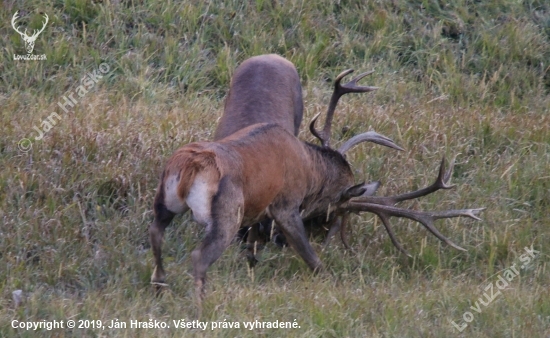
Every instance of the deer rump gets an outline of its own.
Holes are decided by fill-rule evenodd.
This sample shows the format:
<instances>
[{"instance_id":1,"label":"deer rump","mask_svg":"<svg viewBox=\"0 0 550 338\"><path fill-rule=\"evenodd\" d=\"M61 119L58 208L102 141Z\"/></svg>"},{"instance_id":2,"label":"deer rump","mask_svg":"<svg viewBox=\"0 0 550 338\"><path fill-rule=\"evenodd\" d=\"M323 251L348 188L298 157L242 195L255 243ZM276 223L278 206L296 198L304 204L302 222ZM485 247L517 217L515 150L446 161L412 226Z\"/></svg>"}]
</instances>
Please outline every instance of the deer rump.
<instances>
[{"instance_id":1,"label":"deer rump","mask_svg":"<svg viewBox=\"0 0 550 338\"><path fill-rule=\"evenodd\" d=\"M222 205L229 206L238 214L243 226L252 224L267 215L267 207L284 185L284 165L280 166L280 158L287 160L297 160L300 150L286 144L290 135L277 125L259 124L241 130L218 142L200 142L187 145L179 149L170 160L164 173L166 183L164 187L164 204L170 212L181 213L191 209L197 222L208 227L223 220L216 218L221 214L214 211ZM264 142L277 135L277 144L286 147L287 156L283 157L278 153L280 148L271 146L274 142ZM234 186L240 191L233 193L229 186Z\"/></svg>"}]
</instances>

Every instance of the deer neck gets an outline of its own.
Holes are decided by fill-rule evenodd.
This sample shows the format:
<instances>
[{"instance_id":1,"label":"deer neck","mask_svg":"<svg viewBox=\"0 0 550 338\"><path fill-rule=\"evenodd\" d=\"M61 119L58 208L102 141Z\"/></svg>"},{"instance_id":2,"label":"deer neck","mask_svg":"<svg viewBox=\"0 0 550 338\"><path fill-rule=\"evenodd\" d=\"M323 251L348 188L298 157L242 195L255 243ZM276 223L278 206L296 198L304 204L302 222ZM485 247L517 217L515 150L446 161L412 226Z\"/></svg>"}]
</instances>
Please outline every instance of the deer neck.
<instances>
[{"instance_id":1,"label":"deer neck","mask_svg":"<svg viewBox=\"0 0 550 338\"><path fill-rule=\"evenodd\" d=\"M342 191L353 184L353 177L349 165L341 154L329 148L319 146L306 143L306 147L309 157L309 173L308 192L305 198L302 206L303 214L303 218L307 219L318 216L323 213L326 213L329 208L334 208L340 199Z\"/></svg>"}]
</instances>

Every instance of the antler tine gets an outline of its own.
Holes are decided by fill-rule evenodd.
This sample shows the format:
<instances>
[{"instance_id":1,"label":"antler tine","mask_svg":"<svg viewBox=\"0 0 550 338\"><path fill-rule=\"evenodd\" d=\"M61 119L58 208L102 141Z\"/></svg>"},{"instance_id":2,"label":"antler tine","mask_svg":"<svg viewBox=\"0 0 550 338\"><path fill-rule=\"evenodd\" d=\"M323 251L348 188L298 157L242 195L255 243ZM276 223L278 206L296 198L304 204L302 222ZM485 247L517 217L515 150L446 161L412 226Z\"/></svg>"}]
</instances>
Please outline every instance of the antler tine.
<instances>
[{"instance_id":1,"label":"antler tine","mask_svg":"<svg viewBox=\"0 0 550 338\"><path fill-rule=\"evenodd\" d=\"M398 240L396 238L395 234L392 229L390 224L389 219L384 213L376 213L377 216L381 219L384 226L390 238L390 239L396 248L401 252L407 256L412 258L412 257L407 250L405 250Z\"/></svg>"},{"instance_id":2,"label":"antler tine","mask_svg":"<svg viewBox=\"0 0 550 338\"><path fill-rule=\"evenodd\" d=\"M450 189L456 186L449 184L451 177L456 157L456 155L450 163L448 171L445 167L445 158L442 159L438 172L438 176L434 183L428 187L411 192L395 196L383 197L379 197L364 195L352 198L347 203L341 207L344 211L353 212L358 212L365 211L375 213L382 221L394 245L400 251L410 256L396 239L388 219L393 216L407 218L419 222L425 227L435 236L442 241L458 250L465 250L448 239L444 236L435 228L433 224L435 220L444 218L467 217L477 220L481 220L477 215L486 208L433 211L416 211L395 207L394 205L402 201L416 198L430 194L441 189Z\"/></svg>"},{"instance_id":3,"label":"antler tine","mask_svg":"<svg viewBox=\"0 0 550 338\"><path fill-rule=\"evenodd\" d=\"M347 221L348 217L348 213L344 213L341 215L339 215L333 218L333 220L328 224L329 230L328 234L323 242L323 247L327 248L332 238L336 232L340 232L340 237L342 242L344 246L347 250L353 251L348 242L346 232Z\"/></svg>"},{"instance_id":4,"label":"antler tine","mask_svg":"<svg viewBox=\"0 0 550 338\"><path fill-rule=\"evenodd\" d=\"M44 23L43 21L43 27L39 30L34 30L37 32L33 34L33 37L37 37L45 28L49 20L49 19L48 15L44 13L45 19L46 19Z\"/></svg>"},{"instance_id":5,"label":"antler tine","mask_svg":"<svg viewBox=\"0 0 550 338\"><path fill-rule=\"evenodd\" d=\"M347 250L353 251L348 242L346 234L347 233L346 230L348 214L346 213L341 216L341 221L340 234L341 240Z\"/></svg>"},{"instance_id":6,"label":"antler tine","mask_svg":"<svg viewBox=\"0 0 550 338\"><path fill-rule=\"evenodd\" d=\"M311 121L309 125L309 129L312 134L322 143L320 144L324 144L324 140L323 138L318 132L315 128L315 125L316 121L320 115L322 113L317 113Z\"/></svg>"},{"instance_id":7,"label":"antler tine","mask_svg":"<svg viewBox=\"0 0 550 338\"><path fill-rule=\"evenodd\" d=\"M16 27L16 20L19 18L18 11L16 11L13 17L11 22L13 27L15 31L21 35L25 35L25 34L18 30L19 27Z\"/></svg>"},{"instance_id":8,"label":"antler tine","mask_svg":"<svg viewBox=\"0 0 550 338\"><path fill-rule=\"evenodd\" d=\"M396 144L389 138L383 135L377 133L373 131L363 133L359 134L353 137L344 143L338 150L339 153L344 154L350 149L356 145L363 142L371 142L388 147L401 151L404 151L404 149Z\"/></svg>"},{"instance_id":9,"label":"antler tine","mask_svg":"<svg viewBox=\"0 0 550 338\"><path fill-rule=\"evenodd\" d=\"M335 80L335 87L340 85L341 80L346 76L351 73L354 72L354 69L348 69L346 70L345 70L338 75Z\"/></svg>"},{"instance_id":10,"label":"antler tine","mask_svg":"<svg viewBox=\"0 0 550 338\"><path fill-rule=\"evenodd\" d=\"M448 185L448 184L450 181L454 167L456 159L456 157L460 154L457 154L451 161L449 165L449 168L443 176L442 179L443 183L450 188L451 188L457 185ZM445 159L443 156L442 162L442 166L444 166L444 163Z\"/></svg>"},{"instance_id":11,"label":"antler tine","mask_svg":"<svg viewBox=\"0 0 550 338\"><path fill-rule=\"evenodd\" d=\"M451 161L448 171L445 170L445 159L443 156L439 169L438 176L433 184L425 188L395 196L382 197L370 196L362 196L351 199L354 201L359 202L373 203L383 205L388 205L392 206L400 202L428 195L441 189L451 189L457 186L448 184L451 177L456 157Z\"/></svg>"},{"instance_id":12,"label":"antler tine","mask_svg":"<svg viewBox=\"0 0 550 338\"><path fill-rule=\"evenodd\" d=\"M372 71L363 73L359 75L346 84L342 85L340 83L343 78L354 71L353 69L348 69L339 74L335 80L334 90L330 101L324 126L321 132L311 130L312 125L310 123L310 129L315 136L320 139L323 146L328 147L330 146L331 127L336 106L341 96L348 93L357 92L369 92L378 89L378 87L366 86L358 86L357 82L364 77L374 72Z\"/></svg>"},{"instance_id":13,"label":"antler tine","mask_svg":"<svg viewBox=\"0 0 550 338\"><path fill-rule=\"evenodd\" d=\"M340 85L341 78L346 75L350 73L345 71L341 73L337 79L336 85L340 91L340 95L342 95L353 92L368 92L373 91L378 89L378 87L370 86L357 86L357 82L363 78L375 72L371 71L365 72L360 74L344 85Z\"/></svg>"},{"instance_id":14,"label":"antler tine","mask_svg":"<svg viewBox=\"0 0 550 338\"><path fill-rule=\"evenodd\" d=\"M360 202L351 202L344 208L349 211L358 212L363 211L372 212L378 215L384 224L392 242L401 252L407 253L395 238L395 236L391 228L388 218L392 216L406 218L419 222L441 241L458 250L468 251L457 245L440 233L433 225L434 221L438 219L458 217L462 216L480 220L476 215L486 208L449 210L438 212L433 212L415 211L384 205Z\"/></svg>"},{"instance_id":15,"label":"antler tine","mask_svg":"<svg viewBox=\"0 0 550 338\"><path fill-rule=\"evenodd\" d=\"M479 221L483 220L477 215L481 212L487 208L474 208L472 209L466 209L450 210L435 212L432 213L434 220L446 218L449 218L461 216L468 217Z\"/></svg>"}]
</instances>

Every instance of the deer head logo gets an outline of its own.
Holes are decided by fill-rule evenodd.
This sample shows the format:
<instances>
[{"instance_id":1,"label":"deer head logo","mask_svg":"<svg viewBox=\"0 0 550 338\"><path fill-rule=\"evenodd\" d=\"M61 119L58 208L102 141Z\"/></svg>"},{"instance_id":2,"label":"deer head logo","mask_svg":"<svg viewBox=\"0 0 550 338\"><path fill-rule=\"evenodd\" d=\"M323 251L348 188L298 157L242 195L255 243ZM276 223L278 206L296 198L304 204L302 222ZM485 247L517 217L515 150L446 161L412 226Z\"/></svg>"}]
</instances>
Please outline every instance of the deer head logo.
<instances>
[{"instance_id":1,"label":"deer head logo","mask_svg":"<svg viewBox=\"0 0 550 338\"><path fill-rule=\"evenodd\" d=\"M43 27L39 30L34 30L34 34L32 36L28 36L26 33L27 29L23 32L20 31L16 25L16 21L19 17L18 16L18 11L17 11L12 18L12 19L11 23L16 32L20 34L24 41L26 50L28 54L31 54L34 48L35 41L40 33L44 30L47 24L49 19L47 14L44 14L45 22L43 22Z\"/></svg>"}]
</instances>

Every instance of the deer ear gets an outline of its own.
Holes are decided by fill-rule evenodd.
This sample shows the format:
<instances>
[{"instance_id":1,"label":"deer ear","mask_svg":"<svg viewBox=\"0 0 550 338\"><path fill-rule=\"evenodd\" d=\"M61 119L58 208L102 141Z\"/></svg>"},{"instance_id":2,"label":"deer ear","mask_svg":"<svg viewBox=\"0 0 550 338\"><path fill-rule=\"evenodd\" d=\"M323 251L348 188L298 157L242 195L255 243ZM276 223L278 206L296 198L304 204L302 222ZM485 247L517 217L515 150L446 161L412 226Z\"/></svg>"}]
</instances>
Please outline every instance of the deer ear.
<instances>
[{"instance_id":1,"label":"deer ear","mask_svg":"<svg viewBox=\"0 0 550 338\"><path fill-rule=\"evenodd\" d=\"M351 187L344 191L342 195L341 202L344 202L354 197L365 196L371 196L375 194L380 185L380 181L373 181L375 182L363 183L359 184Z\"/></svg>"},{"instance_id":2,"label":"deer ear","mask_svg":"<svg viewBox=\"0 0 550 338\"><path fill-rule=\"evenodd\" d=\"M374 181L364 184L365 190L365 192L361 195L364 196L373 196L381 185L380 181Z\"/></svg>"},{"instance_id":3,"label":"deer ear","mask_svg":"<svg viewBox=\"0 0 550 338\"><path fill-rule=\"evenodd\" d=\"M368 190L365 186L365 182L358 184L346 189L342 194L342 196L340 202L344 202L354 197L356 197L360 196Z\"/></svg>"}]
</instances>

